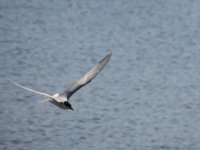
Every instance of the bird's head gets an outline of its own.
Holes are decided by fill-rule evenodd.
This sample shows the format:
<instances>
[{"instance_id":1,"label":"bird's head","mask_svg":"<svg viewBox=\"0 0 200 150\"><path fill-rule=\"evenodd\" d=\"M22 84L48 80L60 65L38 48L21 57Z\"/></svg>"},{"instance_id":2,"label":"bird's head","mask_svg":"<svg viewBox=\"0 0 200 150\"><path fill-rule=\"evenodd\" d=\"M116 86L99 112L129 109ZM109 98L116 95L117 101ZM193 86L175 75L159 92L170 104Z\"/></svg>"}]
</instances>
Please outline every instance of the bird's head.
<instances>
[{"instance_id":1,"label":"bird's head","mask_svg":"<svg viewBox=\"0 0 200 150\"><path fill-rule=\"evenodd\" d=\"M68 101L64 101L64 105L68 108L72 110L74 110L71 105Z\"/></svg>"}]
</instances>

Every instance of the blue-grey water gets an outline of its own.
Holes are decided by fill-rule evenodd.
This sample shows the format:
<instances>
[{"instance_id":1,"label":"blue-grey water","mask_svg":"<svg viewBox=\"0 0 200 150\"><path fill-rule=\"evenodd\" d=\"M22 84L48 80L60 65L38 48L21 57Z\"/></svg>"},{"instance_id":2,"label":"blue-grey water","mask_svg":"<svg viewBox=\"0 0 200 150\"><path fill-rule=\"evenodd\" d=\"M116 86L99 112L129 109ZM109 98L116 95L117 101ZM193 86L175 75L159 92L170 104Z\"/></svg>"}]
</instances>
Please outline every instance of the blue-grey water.
<instances>
[{"instance_id":1,"label":"blue-grey water","mask_svg":"<svg viewBox=\"0 0 200 150\"><path fill-rule=\"evenodd\" d=\"M121 150L125 149L136 150L200 150L200 144L200 12L200 1L196 0L112 0L38 0L34 1L24 0L0 0L0 7L0 139L0 150L48 150L52 149L83 150ZM73 81L78 79L107 53L110 48L113 53L111 60L102 72L88 85L71 97L71 102L75 110L62 110L49 103L41 104L37 102L45 98L19 88L9 83L5 78L10 78L28 87L51 94L64 91Z\"/></svg>"}]
</instances>

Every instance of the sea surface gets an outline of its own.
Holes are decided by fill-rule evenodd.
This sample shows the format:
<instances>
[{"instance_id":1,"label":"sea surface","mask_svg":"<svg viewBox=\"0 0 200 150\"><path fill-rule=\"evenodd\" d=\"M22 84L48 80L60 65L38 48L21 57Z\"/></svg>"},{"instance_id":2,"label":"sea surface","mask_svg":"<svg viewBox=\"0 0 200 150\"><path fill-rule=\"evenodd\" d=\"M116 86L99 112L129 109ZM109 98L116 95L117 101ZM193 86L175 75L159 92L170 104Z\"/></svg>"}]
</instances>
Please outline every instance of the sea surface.
<instances>
[{"instance_id":1,"label":"sea surface","mask_svg":"<svg viewBox=\"0 0 200 150\"><path fill-rule=\"evenodd\" d=\"M200 150L200 1L195 0L87 0L0 0L0 150L7 150L128 150ZM62 110L49 103L37 103L46 98L39 95L31 93L17 87L6 80L8 78L33 89L51 94L62 92L73 82L78 79L110 51L112 51L112 57L108 64L94 80L71 97L70 102L75 110Z\"/></svg>"}]
</instances>

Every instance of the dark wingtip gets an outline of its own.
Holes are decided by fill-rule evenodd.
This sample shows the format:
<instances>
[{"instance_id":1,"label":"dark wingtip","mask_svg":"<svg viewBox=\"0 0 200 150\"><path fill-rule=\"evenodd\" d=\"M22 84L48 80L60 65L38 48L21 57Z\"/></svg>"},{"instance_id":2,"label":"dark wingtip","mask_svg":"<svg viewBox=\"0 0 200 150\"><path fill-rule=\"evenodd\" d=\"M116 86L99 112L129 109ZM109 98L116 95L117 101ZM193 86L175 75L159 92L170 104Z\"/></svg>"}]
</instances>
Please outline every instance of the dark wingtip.
<instances>
[{"instance_id":1,"label":"dark wingtip","mask_svg":"<svg viewBox=\"0 0 200 150\"><path fill-rule=\"evenodd\" d=\"M108 50L108 54L111 55L112 53L112 51L110 50Z\"/></svg>"},{"instance_id":2,"label":"dark wingtip","mask_svg":"<svg viewBox=\"0 0 200 150\"><path fill-rule=\"evenodd\" d=\"M106 57L105 58L107 57L109 62L110 59L112 54L112 51L110 49Z\"/></svg>"}]
</instances>

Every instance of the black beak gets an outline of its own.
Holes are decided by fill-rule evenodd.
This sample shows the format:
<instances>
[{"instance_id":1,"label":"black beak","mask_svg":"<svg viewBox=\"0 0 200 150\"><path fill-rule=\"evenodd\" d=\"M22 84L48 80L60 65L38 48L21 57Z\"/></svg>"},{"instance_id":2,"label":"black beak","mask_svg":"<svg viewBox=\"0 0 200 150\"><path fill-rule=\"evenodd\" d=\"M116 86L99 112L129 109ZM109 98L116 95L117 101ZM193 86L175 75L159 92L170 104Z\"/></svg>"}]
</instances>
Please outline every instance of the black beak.
<instances>
[{"instance_id":1,"label":"black beak","mask_svg":"<svg viewBox=\"0 0 200 150\"><path fill-rule=\"evenodd\" d=\"M69 109L74 110L72 107Z\"/></svg>"}]
</instances>

